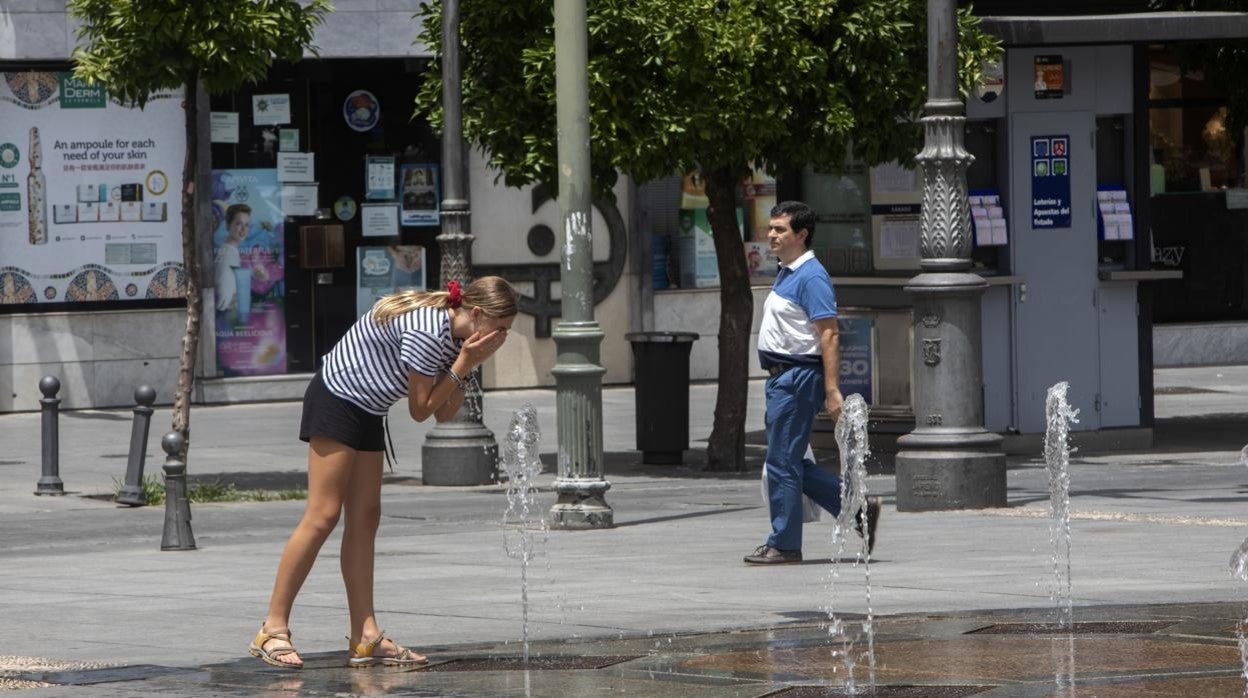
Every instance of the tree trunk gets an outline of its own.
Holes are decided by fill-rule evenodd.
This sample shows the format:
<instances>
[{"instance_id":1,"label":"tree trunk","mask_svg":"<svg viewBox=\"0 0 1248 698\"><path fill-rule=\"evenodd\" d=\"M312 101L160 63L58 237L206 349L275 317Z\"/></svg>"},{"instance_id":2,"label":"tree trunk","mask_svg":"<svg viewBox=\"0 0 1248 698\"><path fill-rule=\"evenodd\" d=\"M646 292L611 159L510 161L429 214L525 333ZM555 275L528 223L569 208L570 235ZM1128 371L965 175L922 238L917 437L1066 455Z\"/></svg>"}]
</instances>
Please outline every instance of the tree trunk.
<instances>
[{"instance_id":1,"label":"tree trunk","mask_svg":"<svg viewBox=\"0 0 1248 698\"><path fill-rule=\"evenodd\" d=\"M707 451L709 471L743 471L745 467L745 424L748 396L749 339L753 314L753 305L742 235L737 221L735 191L745 167L717 169L706 174L706 192L709 200L708 217L712 230L720 279L720 326L718 336L718 389L713 428Z\"/></svg>"},{"instance_id":2,"label":"tree trunk","mask_svg":"<svg viewBox=\"0 0 1248 698\"><path fill-rule=\"evenodd\" d=\"M184 102L185 112L186 148L182 185L182 239L186 301L186 328L182 343L177 384L174 397L172 429L184 435L186 445L180 455L184 460L191 443L189 430L191 394L201 328L202 300L199 286L200 268L196 244L195 215L195 182L197 167L197 111L198 75L190 75L186 81Z\"/></svg>"}]
</instances>

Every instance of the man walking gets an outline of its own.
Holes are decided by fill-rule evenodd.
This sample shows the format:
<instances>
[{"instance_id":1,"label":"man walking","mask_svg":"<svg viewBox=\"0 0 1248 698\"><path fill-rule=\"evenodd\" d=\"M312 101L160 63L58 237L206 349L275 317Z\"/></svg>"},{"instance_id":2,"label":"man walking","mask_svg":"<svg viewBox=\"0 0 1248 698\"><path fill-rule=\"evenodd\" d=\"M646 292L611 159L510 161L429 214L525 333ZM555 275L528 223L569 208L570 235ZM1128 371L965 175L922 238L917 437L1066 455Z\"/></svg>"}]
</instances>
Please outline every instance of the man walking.
<instances>
[{"instance_id":1,"label":"man walking","mask_svg":"<svg viewBox=\"0 0 1248 698\"><path fill-rule=\"evenodd\" d=\"M835 292L829 275L811 251L816 216L810 207L798 201L785 201L771 208L768 237L771 252L779 258L780 269L764 307L758 342L759 361L769 375L765 385L766 407L765 420L768 439L766 462L772 532L766 543L744 558L749 565L800 563L803 519L801 496L805 494L833 515L840 514L841 478L805 458L813 424L821 404L835 421L840 415L843 399L838 385L840 357ZM866 506L866 536L870 553L880 510L879 497L871 497ZM861 512L857 513L859 535L864 534Z\"/></svg>"}]
</instances>

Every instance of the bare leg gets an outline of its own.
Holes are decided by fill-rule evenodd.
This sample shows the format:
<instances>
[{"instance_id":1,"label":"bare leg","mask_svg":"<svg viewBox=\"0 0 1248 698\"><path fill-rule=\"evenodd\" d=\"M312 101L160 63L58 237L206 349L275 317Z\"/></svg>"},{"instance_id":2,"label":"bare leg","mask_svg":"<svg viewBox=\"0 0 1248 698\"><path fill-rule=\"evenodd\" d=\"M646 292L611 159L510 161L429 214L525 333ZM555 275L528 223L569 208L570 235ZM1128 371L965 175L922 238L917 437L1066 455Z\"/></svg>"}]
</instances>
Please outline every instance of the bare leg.
<instances>
[{"instance_id":1,"label":"bare leg","mask_svg":"<svg viewBox=\"0 0 1248 698\"><path fill-rule=\"evenodd\" d=\"M287 629L294 600L311 569L322 545L337 525L349 485L349 477L356 463L357 452L341 443L324 437L317 436L312 438L309 448L308 475L308 499L303 517L288 541L280 560L268 612L263 627L267 631ZM296 653L281 656L280 661L298 665L303 663ZM282 640L272 640L263 648L268 650L285 645Z\"/></svg>"},{"instance_id":2,"label":"bare leg","mask_svg":"<svg viewBox=\"0 0 1248 698\"><path fill-rule=\"evenodd\" d=\"M382 631L376 621L373 595L374 583L375 539L381 512L380 495L383 467L383 452L359 452L357 463L351 474L345 501L345 521L340 556L342 573L347 592L350 615L350 637L353 645L377 638ZM374 656L395 656L398 652L397 645L388 639L377 647Z\"/></svg>"}]
</instances>

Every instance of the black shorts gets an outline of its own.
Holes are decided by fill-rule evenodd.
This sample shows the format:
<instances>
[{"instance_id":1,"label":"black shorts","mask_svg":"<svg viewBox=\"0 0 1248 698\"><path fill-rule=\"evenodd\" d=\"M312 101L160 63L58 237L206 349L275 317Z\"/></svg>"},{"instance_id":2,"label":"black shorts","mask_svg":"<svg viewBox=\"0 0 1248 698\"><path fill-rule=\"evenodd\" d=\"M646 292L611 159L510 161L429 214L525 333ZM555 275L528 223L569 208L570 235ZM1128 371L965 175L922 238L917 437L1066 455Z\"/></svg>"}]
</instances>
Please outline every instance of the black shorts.
<instances>
[{"instance_id":1,"label":"black shorts","mask_svg":"<svg viewBox=\"0 0 1248 698\"><path fill-rule=\"evenodd\" d=\"M385 452L385 433L383 417L366 411L353 403L333 394L323 382L320 372L316 373L305 392L299 438L308 443L314 435L332 439L358 451Z\"/></svg>"}]
</instances>

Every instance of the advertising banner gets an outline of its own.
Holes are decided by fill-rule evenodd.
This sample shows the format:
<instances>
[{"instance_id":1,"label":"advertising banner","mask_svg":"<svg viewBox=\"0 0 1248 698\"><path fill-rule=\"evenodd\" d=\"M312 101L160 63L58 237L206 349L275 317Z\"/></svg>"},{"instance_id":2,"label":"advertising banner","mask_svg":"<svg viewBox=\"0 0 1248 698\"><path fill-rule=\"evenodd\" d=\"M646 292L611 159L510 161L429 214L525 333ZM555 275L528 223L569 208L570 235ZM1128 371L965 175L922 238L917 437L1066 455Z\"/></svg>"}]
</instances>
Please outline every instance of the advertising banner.
<instances>
[{"instance_id":1,"label":"advertising banner","mask_svg":"<svg viewBox=\"0 0 1248 698\"><path fill-rule=\"evenodd\" d=\"M51 302L122 301L150 298L181 298L184 293L181 235L181 183L185 149L182 91L158 92L143 109L121 105L101 86L79 82L69 73L29 71L4 73L0 89L0 304Z\"/></svg>"},{"instance_id":2,"label":"advertising banner","mask_svg":"<svg viewBox=\"0 0 1248 698\"><path fill-rule=\"evenodd\" d=\"M847 396L856 393L861 394L865 402L872 405L873 379L872 334L873 322L870 317L847 317L843 316L838 318L840 356L841 362L839 385L842 395Z\"/></svg>"},{"instance_id":3,"label":"advertising banner","mask_svg":"<svg viewBox=\"0 0 1248 698\"><path fill-rule=\"evenodd\" d=\"M286 333L284 311L284 218L281 206L281 186L275 169L229 169L213 171L212 199L214 220L213 246L216 325L216 343L218 364L225 376L272 375L286 373Z\"/></svg>"},{"instance_id":4,"label":"advertising banner","mask_svg":"<svg viewBox=\"0 0 1248 698\"><path fill-rule=\"evenodd\" d=\"M438 168L437 164L414 164L408 163L401 166L401 225L406 226L435 226L439 225Z\"/></svg>"},{"instance_id":5,"label":"advertising banner","mask_svg":"<svg viewBox=\"0 0 1248 698\"><path fill-rule=\"evenodd\" d=\"M392 246L357 247L357 314L362 316L383 296L402 290L426 290L425 267L425 250L423 246L413 245L390 245Z\"/></svg>"},{"instance_id":6,"label":"advertising banner","mask_svg":"<svg viewBox=\"0 0 1248 698\"><path fill-rule=\"evenodd\" d=\"M1049 228L1071 228L1071 200L1069 135L1032 136L1032 225L1034 229Z\"/></svg>"}]
</instances>

